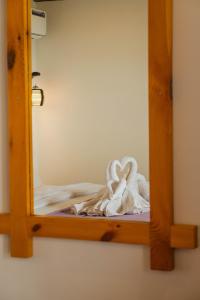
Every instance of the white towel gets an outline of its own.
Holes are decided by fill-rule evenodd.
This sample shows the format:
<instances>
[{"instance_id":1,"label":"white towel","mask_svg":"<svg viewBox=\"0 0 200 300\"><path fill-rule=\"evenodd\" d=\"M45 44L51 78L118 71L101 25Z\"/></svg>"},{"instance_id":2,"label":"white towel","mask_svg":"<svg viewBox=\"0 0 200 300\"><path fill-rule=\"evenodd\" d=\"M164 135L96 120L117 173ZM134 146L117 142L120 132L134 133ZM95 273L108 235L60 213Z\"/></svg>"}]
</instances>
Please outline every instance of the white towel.
<instances>
[{"instance_id":1,"label":"white towel","mask_svg":"<svg viewBox=\"0 0 200 300\"><path fill-rule=\"evenodd\" d=\"M70 199L88 195L94 194L98 192L102 189L103 185L101 185L90 183L78 183L74 184L61 186L49 185L42 185L35 189L34 194L34 205L35 209L39 209L44 207L51 206L54 204L59 203L64 203L68 201Z\"/></svg>"},{"instance_id":2,"label":"white towel","mask_svg":"<svg viewBox=\"0 0 200 300\"><path fill-rule=\"evenodd\" d=\"M106 173L106 178L107 182L106 186L97 193L96 193L92 199L78 204L74 204L69 210L69 212L77 215L82 214L93 216L107 216L107 217L127 214L142 213L150 211L149 194L149 186L144 176L138 173L138 168L136 160L132 157L126 156L120 160L116 160L109 162Z\"/></svg>"}]
</instances>

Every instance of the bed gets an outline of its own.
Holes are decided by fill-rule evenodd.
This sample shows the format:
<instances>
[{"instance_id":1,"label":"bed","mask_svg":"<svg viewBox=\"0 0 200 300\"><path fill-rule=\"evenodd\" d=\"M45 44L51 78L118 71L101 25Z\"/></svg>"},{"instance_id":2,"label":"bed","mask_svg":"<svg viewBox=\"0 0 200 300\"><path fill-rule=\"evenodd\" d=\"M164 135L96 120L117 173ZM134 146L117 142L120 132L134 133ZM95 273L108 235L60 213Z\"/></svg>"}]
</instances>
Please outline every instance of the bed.
<instances>
[{"instance_id":1,"label":"bed","mask_svg":"<svg viewBox=\"0 0 200 300\"><path fill-rule=\"evenodd\" d=\"M88 200L91 196L98 192L102 189L103 185L91 183L75 183L77 184L65 185L61 186L51 185L42 185L35 188L34 195L34 211L35 215L46 215L53 216L71 218L69 217L82 218L98 218L93 216L78 215L70 214L68 209L75 203L79 203ZM150 212L144 212L146 213L126 215L121 216L109 217L111 219L117 219L129 221L140 221L149 222L150 218ZM102 217L97 217L103 219L108 219L108 217Z\"/></svg>"}]
</instances>

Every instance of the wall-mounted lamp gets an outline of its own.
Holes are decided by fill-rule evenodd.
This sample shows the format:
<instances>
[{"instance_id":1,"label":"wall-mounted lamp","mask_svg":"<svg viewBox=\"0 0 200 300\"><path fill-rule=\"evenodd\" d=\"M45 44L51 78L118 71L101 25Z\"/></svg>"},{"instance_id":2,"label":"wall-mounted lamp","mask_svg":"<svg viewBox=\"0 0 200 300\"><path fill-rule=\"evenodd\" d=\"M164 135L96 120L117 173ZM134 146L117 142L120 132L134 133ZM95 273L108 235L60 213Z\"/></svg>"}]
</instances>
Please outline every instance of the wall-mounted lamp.
<instances>
[{"instance_id":1,"label":"wall-mounted lamp","mask_svg":"<svg viewBox=\"0 0 200 300\"><path fill-rule=\"evenodd\" d=\"M43 106L44 100L44 94L43 90L36 85L34 85L32 89L32 105L35 106ZM40 76L40 73L38 72L33 72L32 74L32 78L37 77L35 76Z\"/></svg>"},{"instance_id":2,"label":"wall-mounted lamp","mask_svg":"<svg viewBox=\"0 0 200 300\"><path fill-rule=\"evenodd\" d=\"M35 106L43 106L44 100L44 93L42 89L41 89L36 85L34 85L32 89L32 105Z\"/></svg>"}]
</instances>

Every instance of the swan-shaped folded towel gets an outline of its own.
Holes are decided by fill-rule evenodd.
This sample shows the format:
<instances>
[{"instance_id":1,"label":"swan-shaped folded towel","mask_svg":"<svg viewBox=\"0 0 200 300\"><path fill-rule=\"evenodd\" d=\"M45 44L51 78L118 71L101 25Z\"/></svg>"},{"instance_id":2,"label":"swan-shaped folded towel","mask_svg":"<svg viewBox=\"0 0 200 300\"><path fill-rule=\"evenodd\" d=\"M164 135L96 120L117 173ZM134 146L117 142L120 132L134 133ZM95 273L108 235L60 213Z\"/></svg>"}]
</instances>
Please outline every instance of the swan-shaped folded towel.
<instances>
[{"instance_id":1,"label":"swan-shaped folded towel","mask_svg":"<svg viewBox=\"0 0 200 300\"><path fill-rule=\"evenodd\" d=\"M138 173L138 166L136 160L132 157L127 156L119 160L114 160L109 163L106 172L106 178L107 182L105 187L98 192L91 200L87 201L77 204L70 208L70 212L78 215L83 214L97 216L107 216L107 217L127 214L131 214L147 212L150 210L149 197L149 186L144 176Z\"/></svg>"}]
</instances>

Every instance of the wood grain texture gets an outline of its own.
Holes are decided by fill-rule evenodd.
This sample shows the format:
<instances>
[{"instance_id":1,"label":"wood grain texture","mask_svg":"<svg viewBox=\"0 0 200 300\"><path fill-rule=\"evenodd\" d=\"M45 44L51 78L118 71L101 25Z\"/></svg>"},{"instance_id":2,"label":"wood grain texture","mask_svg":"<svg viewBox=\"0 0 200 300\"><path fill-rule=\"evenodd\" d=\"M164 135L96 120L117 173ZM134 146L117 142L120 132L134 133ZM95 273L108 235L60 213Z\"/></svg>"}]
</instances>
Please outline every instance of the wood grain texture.
<instances>
[{"instance_id":1,"label":"wood grain texture","mask_svg":"<svg viewBox=\"0 0 200 300\"><path fill-rule=\"evenodd\" d=\"M32 216L26 218L26 221L22 219L24 230L29 232L27 234L32 236L62 238L71 239L91 240L112 242L127 243L146 245L150 245L150 223L141 223L135 222L131 224L128 224L124 221L113 221L111 220L109 224L103 220L101 226L96 219L87 220L81 219L78 223L72 218L68 219L64 218L56 218L48 217L42 217ZM197 226L191 225L182 225L179 224L171 226L171 235L170 244L172 248L181 249L192 249L197 248ZM4 234L11 235L11 214L0 214L0 234ZM71 231L70 227L73 227L73 231ZM56 227L51 225L55 223ZM83 227L80 231L80 226ZM94 228L95 225L95 230L90 228Z\"/></svg>"},{"instance_id":2,"label":"wood grain texture","mask_svg":"<svg viewBox=\"0 0 200 300\"><path fill-rule=\"evenodd\" d=\"M37 216L33 216L29 218L28 217L29 229L33 236L62 238L75 239L87 240L102 241L113 242L149 245L149 223L141 222L119 221L91 218L91 219L67 217L68 218L62 217Z\"/></svg>"},{"instance_id":3,"label":"wood grain texture","mask_svg":"<svg viewBox=\"0 0 200 300\"><path fill-rule=\"evenodd\" d=\"M76 219L72 217L68 218L62 217L36 216L32 216L26 219L27 221L30 233L34 236L41 237L48 237L72 239L102 241L122 243L146 245L144 246L150 245L150 223L138 222L114 220L102 220L94 218L89 219L81 218ZM170 247L179 249L180 248L193 249L197 247L197 226L191 225L181 225L172 225L171 228Z\"/></svg>"},{"instance_id":4,"label":"wood grain texture","mask_svg":"<svg viewBox=\"0 0 200 300\"><path fill-rule=\"evenodd\" d=\"M31 50L30 45L31 41L30 34L30 0L7 0L7 16L8 44L7 48L8 54L8 85L9 119L9 134L10 168L10 190L11 220L11 256L28 257L32 256L32 238L28 236L24 226L24 218L31 214L32 182L32 172L31 121L31 62L30 58L31 54Z\"/></svg>"},{"instance_id":5,"label":"wood grain texture","mask_svg":"<svg viewBox=\"0 0 200 300\"><path fill-rule=\"evenodd\" d=\"M151 228L150 232L151 236L151 268L155 270L172 270L174 267L174 259L173 250L170 246L170 228L173 223L173 181L172 124L172 94L171 90L172 76L172 0L149 0L149 123L150 145L150 172L151 194Z\"/></svg>"},{"instance_id":6,"label":"wood grain texture","mask_svg":"<svg viewBox=\"0 0 200 300\"><path fill-rule=\"evenodd\" d=\"M11 225L10 214L4 213L6 214L0 214L0 234L10 234Z\"/></svg>"},{"instance_id":7,"label":"wood grain texture","mask_svg":"<svg viewBox=\"0 0 200 300\"><path fill-rule=\"evenodd\" d=\"M19 257L32 257L32 240L33 236L62 238L149 245L151 249L151 268L157 270L172 270L174 266L173 248L183 248L192 249L197 246L197 227L190 225L173 225L173 199L172 128L172 8L172 0L149 0L149 91L150 159L151 207L151 223L109 220L94 218L89 219L40 216L32 216L33 210L33 191L32 178L33 174L32 153L31 113L32 109L31 98L31 41L30 30L31 0L8 0L8 88L9 110L10 156L10 192L11 214L0 214L0 234L9 234L11 238L11 255Z\"/></svg>"},{"instance_id":8,"label":"wood grain texture","mask_svg":"<svg viewBox=\"0 0 200 300\"><path fill-rule=\"evenodd\" d=\"M178 225L173 225L171 228L171 246L172 248L183 249L193 249L197 248L198 244L197 226L191 225L180 225L176 224Z\"/></svg>"}]
</instances>

